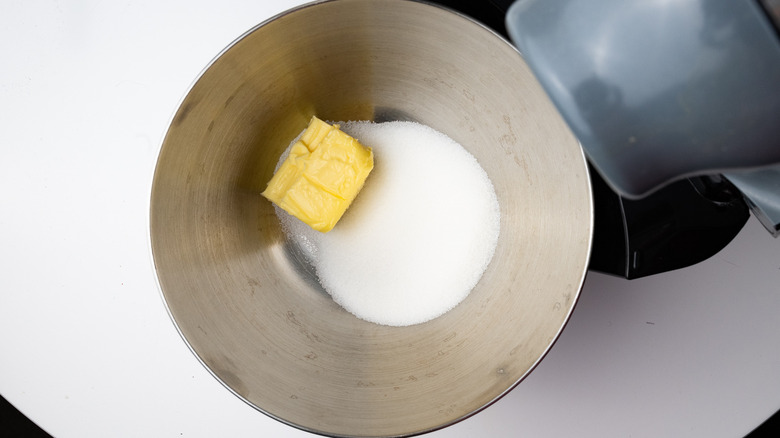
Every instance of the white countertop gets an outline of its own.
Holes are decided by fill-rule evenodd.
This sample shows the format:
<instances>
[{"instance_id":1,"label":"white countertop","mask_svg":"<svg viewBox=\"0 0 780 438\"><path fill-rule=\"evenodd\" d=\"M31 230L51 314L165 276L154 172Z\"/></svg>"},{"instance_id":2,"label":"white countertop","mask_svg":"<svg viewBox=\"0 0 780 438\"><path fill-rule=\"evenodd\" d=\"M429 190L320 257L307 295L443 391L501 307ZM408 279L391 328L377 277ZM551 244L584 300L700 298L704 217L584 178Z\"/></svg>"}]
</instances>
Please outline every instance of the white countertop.
<instances>
[{"instance_id":1,"label":"white countertop","mask_svg":"<svg viewBox=\"0 0 780 438\"><path fill-rule=\"evenodd\" d=\"M191 82L217 53L249 28L300 1L186 1L68 2L42 1L5 3L0 20L0 270L0 394L49 433L59 437L250 437L303 437L312 435L282 424L244 404L208 373L183 342L167 314L156 284L147 237L148 199L156 157L167 124ZM693 267L632 281L591 273L586 280L578 306L557 344L534 372L511 393L481 413L429 437L689 436L710 438L743 436L780 408L780 245L752 218L736 239L719 254Z\"/></svg>"}]
</instances>

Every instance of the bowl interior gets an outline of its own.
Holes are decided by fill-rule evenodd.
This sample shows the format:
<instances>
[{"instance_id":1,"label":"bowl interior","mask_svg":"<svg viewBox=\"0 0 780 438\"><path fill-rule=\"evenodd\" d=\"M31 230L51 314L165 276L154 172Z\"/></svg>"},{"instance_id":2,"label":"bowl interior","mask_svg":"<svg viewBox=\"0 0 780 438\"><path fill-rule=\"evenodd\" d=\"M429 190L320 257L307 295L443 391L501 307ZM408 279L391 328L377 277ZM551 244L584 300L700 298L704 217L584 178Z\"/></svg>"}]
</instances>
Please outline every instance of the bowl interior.
<instances>
[{"instance_id":1,"label":"bowl interior","mask_svg":"<svg viewBox=\"0 0 780 438\"><path fill-rule=\"evenodd\" d=\"M584 157L575 139L519 55L508 43L477 23L443 8L415 2L378 0L358 1L343 0L304 6L281 15L246 33L217 57L192 86L173 119L162 146L153 182L150 221L152 252L163 297L176 326L198 359L229 389L257 409L284 422L315 433L340 436L392 436L416 434L449 425L485 407L516 385L545 354L565 324L580 291L589 256L592 221L590 186ZM427 323L406 327L386 327L363 321L344 311L324 292L294 245L287 241L271 204L261 196L281 153L314 115L326 120L411 120L426 124L450 136L475 156L492 180L501 206L501 232L493 260L472 293L453 310Z\"/></svg>"}]
</instances>

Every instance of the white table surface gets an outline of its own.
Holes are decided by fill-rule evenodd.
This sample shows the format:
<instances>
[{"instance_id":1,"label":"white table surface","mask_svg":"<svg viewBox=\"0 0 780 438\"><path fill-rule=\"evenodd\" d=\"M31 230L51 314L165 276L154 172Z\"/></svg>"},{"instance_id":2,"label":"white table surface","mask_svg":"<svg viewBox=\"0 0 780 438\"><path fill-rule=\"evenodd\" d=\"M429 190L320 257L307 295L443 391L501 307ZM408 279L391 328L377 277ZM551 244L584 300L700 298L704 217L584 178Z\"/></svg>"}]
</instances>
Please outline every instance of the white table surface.
<instances>
[{"instance_id":1,"label":"white table surface","mask_svg":"<svg viewBox=\"0 0 780 438\"><path fill-rule=\"evenodd\" d=\"M148 201L154 165L164 131L181 98L202 68L224 47L249 28L300 1L98 1L5 1L0 19L0 345L0 394L55 437L259 437L305 437L311 434L281 424L240 401L207 372L183 342L166 313L155 280L147 237ZM753 219L725 250L697 266L633 281L590 273L569 325L542 364L510 394L479 414L429 437L611 437L741 437L780 408L780 245Z\"/></svg>"}]
</instances>

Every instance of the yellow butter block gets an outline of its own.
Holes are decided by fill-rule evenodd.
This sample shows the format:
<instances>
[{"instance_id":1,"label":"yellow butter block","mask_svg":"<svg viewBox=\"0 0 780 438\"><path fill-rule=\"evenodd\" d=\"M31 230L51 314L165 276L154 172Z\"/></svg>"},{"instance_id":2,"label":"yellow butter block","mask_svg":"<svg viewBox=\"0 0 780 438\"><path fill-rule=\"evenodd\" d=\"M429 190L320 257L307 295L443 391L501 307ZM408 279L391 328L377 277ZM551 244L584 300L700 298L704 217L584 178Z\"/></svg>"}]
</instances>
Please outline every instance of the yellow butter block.
<instances>
[{"instance_id":1,"label":"yellow butter block","mask_svg":"<svg viewBox=\"0 0 780 438\"><path fill-rule=\"evenodd\" d=\"M330 125L314 116L298 141L291 147L289 155L273 175L263 195L278 206L318 231L327 232L332 229L356 197L373 167L373 151L339 129L339 125Z\"/></svg>"}]
</instances>

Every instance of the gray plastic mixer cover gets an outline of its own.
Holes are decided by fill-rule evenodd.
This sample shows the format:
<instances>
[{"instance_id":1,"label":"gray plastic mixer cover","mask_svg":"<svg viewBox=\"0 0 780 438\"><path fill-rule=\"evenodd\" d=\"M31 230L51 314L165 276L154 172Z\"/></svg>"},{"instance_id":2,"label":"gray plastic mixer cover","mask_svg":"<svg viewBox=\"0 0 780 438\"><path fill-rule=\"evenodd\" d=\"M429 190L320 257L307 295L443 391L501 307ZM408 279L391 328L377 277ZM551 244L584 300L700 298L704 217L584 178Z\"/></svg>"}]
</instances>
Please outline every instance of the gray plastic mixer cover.
<instances>
[{"instance_id":1,"label":"gray plastic mixer cover","mask_svg":"<svg viewBox=\"0 0 780 438\"><path fill-rule=\"evenodd\" d=\"M592 163L618 193L630 198L641 197L666 183L689 175L739 170L780 163L780 39L765 7L773 1L719 0L634 1L616 0L517 0L508 11L506 24L510 36L580 141Z\"/></svg>"}]
</instances>

